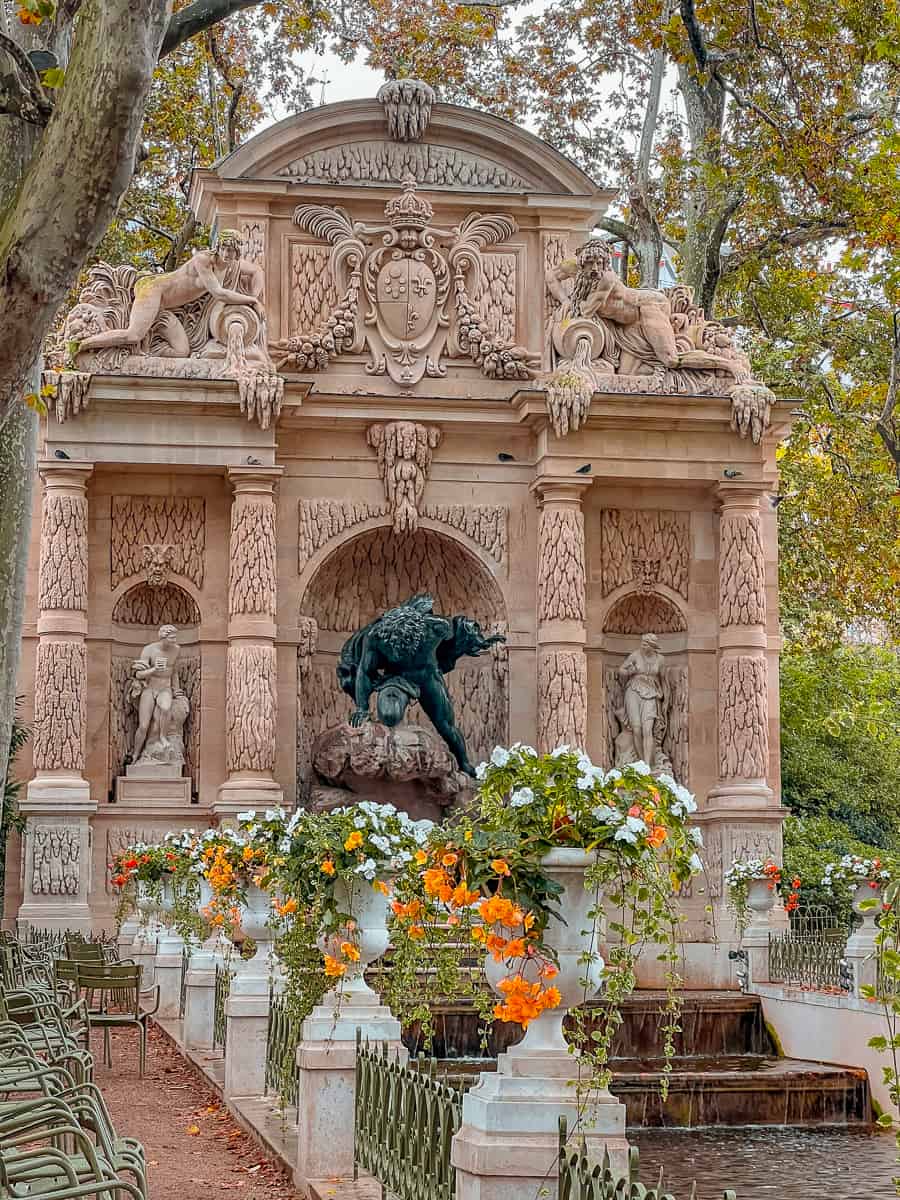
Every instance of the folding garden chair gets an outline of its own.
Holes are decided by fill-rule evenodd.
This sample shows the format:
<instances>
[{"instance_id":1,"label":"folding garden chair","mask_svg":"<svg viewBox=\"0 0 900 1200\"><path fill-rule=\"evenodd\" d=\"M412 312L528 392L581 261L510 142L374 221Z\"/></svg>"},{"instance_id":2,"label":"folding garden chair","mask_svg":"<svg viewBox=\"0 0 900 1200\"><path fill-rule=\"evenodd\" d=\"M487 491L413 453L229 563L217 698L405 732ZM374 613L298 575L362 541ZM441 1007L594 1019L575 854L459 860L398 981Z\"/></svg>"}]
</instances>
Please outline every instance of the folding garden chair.
<instances>
[{"instance_id":1,"label":"folding garden chair","mask_svg":"<svg viewBox=\"0 0 900 1200\"><path fill-rule=\"evenodd\" d=\"M160 998L159 986L155 986L156 1000L152 1009L146 1010L141 1008L141 967L129 965L90 964L78 963L77 968L78 987L99 996L99 1006L90 1010L91 1026L104 1029L104 1053L106 1065L112 1066L109 1030L115 1027L136 1027L139 1032L139 1072L143 1078L146 1060L147 1028L149 1019L158 1010Z\"/></svg>"}]
</instances>

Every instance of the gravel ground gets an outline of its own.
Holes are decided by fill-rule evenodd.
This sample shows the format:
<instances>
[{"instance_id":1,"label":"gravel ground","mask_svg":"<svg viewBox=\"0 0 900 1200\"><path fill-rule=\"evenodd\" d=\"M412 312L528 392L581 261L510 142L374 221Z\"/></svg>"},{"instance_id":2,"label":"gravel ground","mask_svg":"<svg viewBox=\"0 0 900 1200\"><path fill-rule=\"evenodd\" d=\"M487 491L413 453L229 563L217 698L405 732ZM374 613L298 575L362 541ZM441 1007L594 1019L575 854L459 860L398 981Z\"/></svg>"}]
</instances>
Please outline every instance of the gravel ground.
<instances>
[{"instance_id":1,"label":"gravel ground","mask_svg":"<svg viewBox=\"0 0 900 1200\"><path fill-rule=\"evenodd\" d=\"M136 1030L113 1031L113 1069L102 1064L102 1034L94 1036L95 1079L103 1092L118 1134L137 1137L144 1145L147 1159L151 1200L205 1200L233 1193L243 1200L300 1200L297 1191L254 1141L238 1127L218 1097L158 1030L150 1029L147 1070L143 1081L138 1076Z\"/></svg>"}]
</instances>

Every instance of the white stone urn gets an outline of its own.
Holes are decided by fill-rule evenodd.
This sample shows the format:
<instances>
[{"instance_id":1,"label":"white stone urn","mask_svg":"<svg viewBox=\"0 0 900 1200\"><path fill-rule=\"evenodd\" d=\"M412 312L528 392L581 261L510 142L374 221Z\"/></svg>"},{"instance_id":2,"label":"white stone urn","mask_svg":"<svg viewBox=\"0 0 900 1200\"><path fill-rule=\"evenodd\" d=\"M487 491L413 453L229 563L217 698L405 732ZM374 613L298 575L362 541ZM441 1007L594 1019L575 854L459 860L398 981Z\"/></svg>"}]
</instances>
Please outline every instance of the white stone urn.
<instances>
[{"instance_id":1,"label":"white stone urn","mask_svg":"<svg viewBox=\"0 0 900 1200\"><path fill-rule=\"evenodd\" d=\"M387 926L391 898L361 876L349 882L338 878L334 886L334 898L340 912L350 914L355 927L319 937L318 944L323 952L340 959L339 946L341 941L349 941L356 945L360 956L358 961L347 963L346 971L322 1003L328 1005L330 997L352 1004L380 1004L380 998L366 982L364 976L366 969L386 952L390 941Z\"/></svg>"},{"instance_id":2,"label":"white stone urn","mask_svg":"<svg viewBox=\"0 0 900 1200\"><path fill-rule=\"evenodd\" d=\"M546 875L563 888L557 905L564 920L551 916L544 934L544 942L558 957L558 974L546 984L557 988L562 996L559 1007L546 1010L529 1024L523 1040L506 1052L512 1058L539 1058L569 1056L568 1045L563 1034L563 1022L568 1010L593 998L600 989L604 965L599 953L600 916L590 917L589 913L599 907L599 896L585 888L585 873L596 861L596 855L572 848L560 848L550 851L541 861ZM500 981L515 973L520 960L497 962L489 953L486 963L486 975L493 989L503 998L498 986ZM594 955L589 963L580 960L586 952ZM537 980L527 970L524 975L531 983Z\"/></svg>"},{"instance_id":3,"label":"white stone urn","mask_svg":"<svg viewBox=\"0 0 900 1200\"><path fill-rule=\"evenodd\" d=\"M253 957L245 960L239 957L234 958L235 977L232 983L232 990L239 993L268 991L269 973L269 963L272 941L272 933L267 923L271 912L271 896L253 883L246 888L246 899L240 904L240 927L245 936L252 939L257 946Z\"/></svg>"},{"instance_id":4,"label":"white stone urn","mask_svg":"<svg viewBox=\"0 0 900 1200\"><path fill-rule=\"evenodd\" d=\"M883 894L883 889L880 884L874 887L867 881L856 885L852 895L851 902L854 913L860 918L862 924L855 932L854 936L873 942L878 931L877 926L877 921L882 912ZM864 907L873 900L877 901L874 906Z\"/></svg>"},{"instance_id":5,"label":"white stone urn","mask_svg":"<svg viewBox=\"0 0 900 1200\"><path fill-rule=\"evenodd\" d=\"M175 898L174 879L171 874L165 874L161 882L162 890L160 904L160 908L163 914L170 917L173 912L175 905Z\"/></svg>"},{"instance_id":6,"label":"white stone urn","mask_svg":"<svg viewBox=\"0 0 900 1200\"><path fill-rule=\"evenodd\" d=\"M166 873L162 881L162 895L160 907L164 917L166 927L160 933L158 948L158 954L162 956L176 956L182 953L184 946L184 940L173 924L173 917L176 898L174 876Z\"/></svg>"},{"instance_id":7,"label":"white stone urn","mask_svg":"<svg viewBox=\"0 0 900 1200\"><path fill-rule=\"evenodd\" d=\"M155 930L159 928L159 915L161 907L159 899L151 894L147 883L140 881L137 883L136 904L140 917L141 930Z\"/></svg>"},{"instance_id":8,"label":"white stone urn","mask_svg":"<svg viewBox=\"0 0 900 1200\"><path fill-rule=\"evenodd\" d=\"M766 878L749 880L747 894L748 930L769 926L771 913L775 905L777 897L777 892L772 881Z\"/></svg>"}]
</instances>

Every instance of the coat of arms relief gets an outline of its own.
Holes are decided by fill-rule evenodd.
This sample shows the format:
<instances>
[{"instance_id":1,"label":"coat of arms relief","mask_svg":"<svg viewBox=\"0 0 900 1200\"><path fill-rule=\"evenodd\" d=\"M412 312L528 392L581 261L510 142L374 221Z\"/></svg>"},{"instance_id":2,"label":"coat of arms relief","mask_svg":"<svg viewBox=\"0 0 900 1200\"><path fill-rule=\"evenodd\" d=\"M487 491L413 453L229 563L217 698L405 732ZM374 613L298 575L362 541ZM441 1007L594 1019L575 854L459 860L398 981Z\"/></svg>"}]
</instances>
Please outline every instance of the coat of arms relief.
<instances>
[{"instance_id":1,"label":"coat of arms relief","mask_svg":"<svg viewBox=\"0 0 900 1200\"><path fill-rule=\"evenodd\" d=\"M368 353L367 374L388 376L398 385L411 388L425 377L438 378L446 376L445 358L469 357L488 377L500 379L532 379L540 357L502 338L480 315L477 302L483 280L485 247L504 242L518 231L512 216L472 214L452 230L433 227L433 206L417 193L414 179L403 180L401 195L386 203L384 224L355 223L343 208L320 205L300 205L294 213L294 222L306 232L332 245L329 264L340 299L321 328L314 333L291 337L279 343L279 368L296 371L322 370L339 355Z\"/></svg>"}]
</instances>

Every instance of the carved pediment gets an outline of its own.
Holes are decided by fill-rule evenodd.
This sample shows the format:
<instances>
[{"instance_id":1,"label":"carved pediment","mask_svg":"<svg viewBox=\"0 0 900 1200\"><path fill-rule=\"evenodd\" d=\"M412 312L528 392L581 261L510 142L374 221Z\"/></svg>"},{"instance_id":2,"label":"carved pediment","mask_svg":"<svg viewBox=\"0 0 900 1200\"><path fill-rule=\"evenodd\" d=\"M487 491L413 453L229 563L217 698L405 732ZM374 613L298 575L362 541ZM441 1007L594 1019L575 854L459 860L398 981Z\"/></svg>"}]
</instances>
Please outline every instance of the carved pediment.
<instances>
[{"instance_id":1,"label":"carved pediment","mask_svg":"<svg viewBox=\"0 0 900 1200\"><path fill-rule=\"evenodd\" d=\"M424 186L459 187L469 190L520 190L533 188L536 184L523 175L483 155L471 151L424 142L401 143L379 138L349 142L309 152L293 160L278 170L277 175L298 183L335 184L348 182L358 184L400 184L408 175Z\"/></svg>"}]
</instances>

